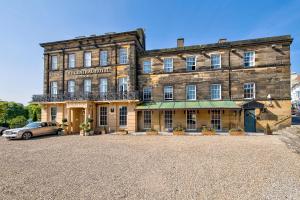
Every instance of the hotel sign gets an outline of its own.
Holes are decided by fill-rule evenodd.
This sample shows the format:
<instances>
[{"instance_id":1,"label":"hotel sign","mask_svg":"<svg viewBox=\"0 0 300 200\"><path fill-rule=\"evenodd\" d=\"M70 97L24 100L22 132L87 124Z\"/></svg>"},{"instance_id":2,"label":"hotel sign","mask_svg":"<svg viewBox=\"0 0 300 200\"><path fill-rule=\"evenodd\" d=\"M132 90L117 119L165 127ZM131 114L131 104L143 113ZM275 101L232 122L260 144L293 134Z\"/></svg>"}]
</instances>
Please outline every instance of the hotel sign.
<instances>
[{"instance_id":1,"label":"hotel sign","mask_svg":"<svg viewBox=\"0 0 300 200\"><path fill-rule=\"evenodd\" d=\"M109 73L111 72L111 69L109 68L99 68L93 69L94 68L90 69L86 69L76 70L67 71L66 74L69 75L85 75L94 74Z\"/></svg>"}]
</instances>

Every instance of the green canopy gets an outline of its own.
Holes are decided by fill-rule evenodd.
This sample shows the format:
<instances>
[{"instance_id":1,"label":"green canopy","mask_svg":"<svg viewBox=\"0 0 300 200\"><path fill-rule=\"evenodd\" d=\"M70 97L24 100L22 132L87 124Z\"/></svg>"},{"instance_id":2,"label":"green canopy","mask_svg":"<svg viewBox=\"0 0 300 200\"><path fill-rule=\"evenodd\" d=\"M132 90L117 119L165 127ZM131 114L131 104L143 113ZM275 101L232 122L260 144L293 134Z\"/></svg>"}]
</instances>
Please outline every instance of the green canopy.
<instances>
[{"instance_id":1,"label":"green canopy","mask_svg":"<svg viewBox=\"0 0 300 200\"><path fill-rule=\"evenodd\" d=\"M145 102L141 104L136 107L136 110L160 110L179 109L241 109L241 107L237 105L234 101L227 101L229 100L221 101L212 101L204 100L202 101L181 101L177 102L173 101L157 102Z\"/></svg>"}]
</instances>

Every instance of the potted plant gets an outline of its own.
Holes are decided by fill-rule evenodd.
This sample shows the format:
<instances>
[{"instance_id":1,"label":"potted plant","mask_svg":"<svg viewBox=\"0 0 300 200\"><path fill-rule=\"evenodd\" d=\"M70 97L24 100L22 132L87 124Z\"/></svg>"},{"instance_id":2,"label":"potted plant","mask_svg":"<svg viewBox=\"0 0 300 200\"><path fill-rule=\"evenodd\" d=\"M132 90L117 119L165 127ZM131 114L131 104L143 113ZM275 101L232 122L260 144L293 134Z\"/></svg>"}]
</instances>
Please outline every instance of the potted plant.
<instances>
[{"instance_id":1,"label":"potted plant","mask_svg":"<svg viewBox=\"0 0 300 200\"><path fill-rule=\"evenodd\" d=\"M245 135L245 133L243 129L241 128L233 128L229 130L229 134L233 136L240 136Z\"/></svg>"},{"instance_id":2,"label":"potted plant","mask_svg":"<svg viewBox=\"0 0 300 200\"><path fill-rule=\"evenodd\" d=\"M173 135L184 135L185 133L184 128L180 125L178 126L177 127L173 129Z\"/></svg>"},{"instance_id":3,"label":"potted plant","mask_svg":"<svg viewBox=\"0 0 300 200\"><path fill-rule=\"evenodd\" d=\"M146 129L146 134L149 135L158 135L158 131L156 129L152 128L147 130Z\"/></svg>"},{"instance_id":4,"label":"potted plant","mask_svg":"<svg viewBox=\"0 0 300 200\"><path fill-rule=\"evenodd\" d=\"M216 132L215 131L213 128L209 128L205 126L203 126L202 131L202 135L215 135Z\"/></svg>"},{"instance_id":5,"label":"potted plant","mask_svg":"<svg viewBox=\"0 0 300 200\"><path fill-rule=\"evenodd\" d=\"M107 133L106 128L102 126L100 128L100 134L104 135L105 134Z\"/></svg>"},{"instance_id":6,"label":"potted plant","mask_svg":"<svg viewBox=\"0 0 300 200\"><path fill-rule=\"evenodd\" d=\"M58 129L60 135L65 135L63 134L67 133L67 126L68 128L67 119L65 118L61 120L63 121L62 122L59 126L60 127L59 130Z\"/></svg>"},{"instance_id":7,"label":"potted plant","mask_svg":"<svg viewBox=\"0 0 300 200\"><path fill-rule=\"evenodd\" d=\"M93 119L88 118L86 123L82 123L80 124L80 128L81 132L80 130L80 135L85 136L93 135L94 132L91 128L91 124L93 121Z\"/></svg>"}]
</instances>

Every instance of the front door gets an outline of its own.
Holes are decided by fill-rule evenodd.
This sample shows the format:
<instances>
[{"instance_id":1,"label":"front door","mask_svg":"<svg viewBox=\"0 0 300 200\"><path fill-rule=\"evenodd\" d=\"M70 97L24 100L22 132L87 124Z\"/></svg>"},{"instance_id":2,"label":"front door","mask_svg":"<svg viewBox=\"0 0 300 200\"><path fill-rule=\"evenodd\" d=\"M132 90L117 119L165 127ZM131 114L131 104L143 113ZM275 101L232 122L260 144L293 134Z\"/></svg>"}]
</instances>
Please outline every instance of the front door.
<instances>
[{"instance_id":1,"label":"front door","mask_svg":"<svg viewBox=\"0 0 300 200\"><path fill-rule=\"evenodd\" d=\"M85 110L86 109L80 108L73 108L72 111L73 109L72 124L72 129L71 129L73 133L79 133L80 131L80 124L84 122Z\"/></svg>"},{"instance_id":2,"label":"front door","mask_svg":"<svg viewBox=\"0 0 300 200\"><path fill-rule=\"evenodd\" d=\"M250 109L248 110L244 110L244 123L245 131L248 132L256 132L256 124L255 111L254 109Z\"/></svg>"}]
</instances>

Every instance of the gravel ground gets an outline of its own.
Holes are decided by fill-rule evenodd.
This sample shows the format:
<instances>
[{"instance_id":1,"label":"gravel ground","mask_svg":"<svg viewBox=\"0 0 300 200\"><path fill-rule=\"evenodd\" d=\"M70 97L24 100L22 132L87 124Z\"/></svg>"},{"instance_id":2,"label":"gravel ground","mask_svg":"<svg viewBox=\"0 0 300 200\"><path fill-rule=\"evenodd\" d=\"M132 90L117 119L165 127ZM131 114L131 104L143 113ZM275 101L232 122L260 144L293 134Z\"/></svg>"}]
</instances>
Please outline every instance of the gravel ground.
<instances>
[{"instance_id":1,"label":"gravel ground","mask_svg":"<svg viewBox=\"0 0 300 200\"><path fill-rule=\"evenodd\" d=\"M118 136L106 135L89 137L75 136L45 137L33 139L28 141L7 141L1 137L0 142L0 199L70 199L74 200L79 199L169 199L273 199L300 199L300 155L295 153L280 140L280 136L235 136Z\"/></svg>"}]
</instances>

